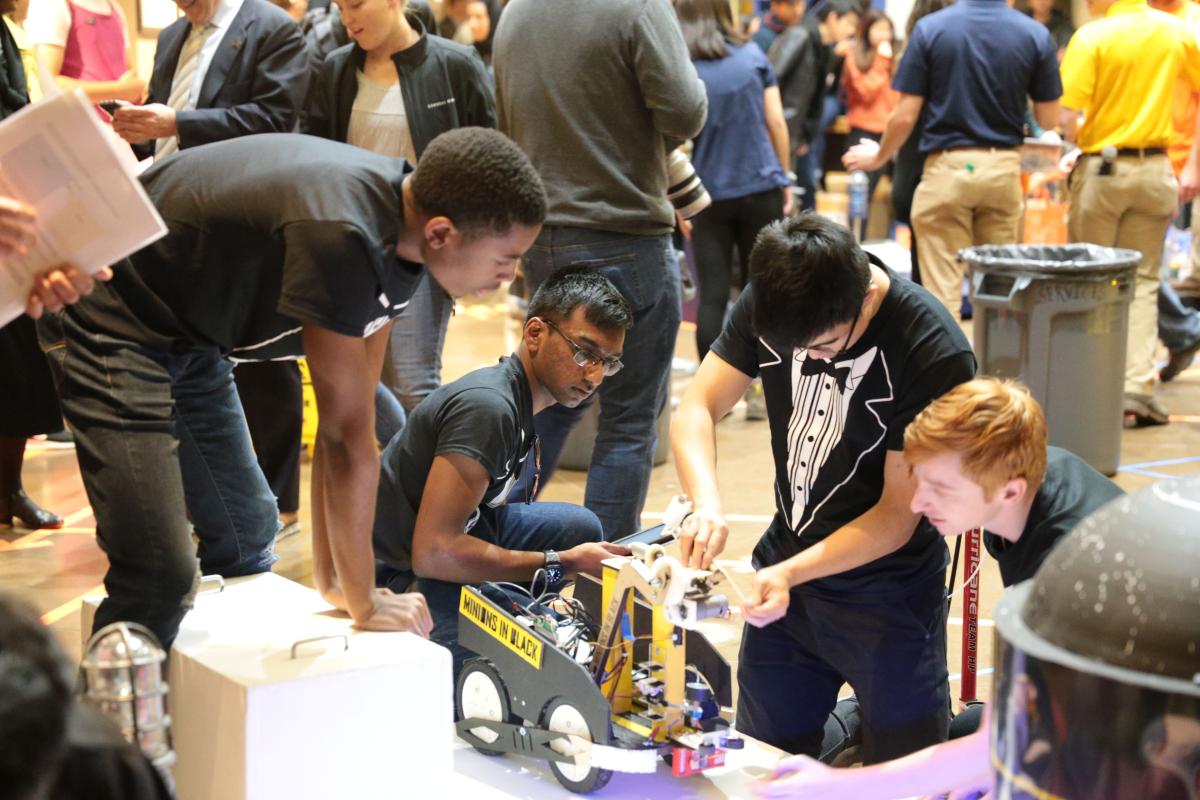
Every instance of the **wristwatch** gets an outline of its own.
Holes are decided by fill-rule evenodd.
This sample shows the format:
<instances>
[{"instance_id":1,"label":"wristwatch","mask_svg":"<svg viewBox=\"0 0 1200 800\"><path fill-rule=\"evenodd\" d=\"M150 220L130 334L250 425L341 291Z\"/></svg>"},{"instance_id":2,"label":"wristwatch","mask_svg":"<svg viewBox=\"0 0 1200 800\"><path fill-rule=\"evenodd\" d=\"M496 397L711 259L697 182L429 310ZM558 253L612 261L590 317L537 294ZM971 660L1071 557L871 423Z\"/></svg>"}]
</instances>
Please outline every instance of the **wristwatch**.
<instances>
[{"instance_id":1,"label":"wristwatch","mask_svg":"<svg viewBox=\"0 0 1200 800\"><path fill-rule=\"evenodd\" d=\"M556 586L564 580L565 575L559 554L553 550L548 550L544 552L545 561L544 566L547 581L550 586Z\"/></svg>"}]
</instances>

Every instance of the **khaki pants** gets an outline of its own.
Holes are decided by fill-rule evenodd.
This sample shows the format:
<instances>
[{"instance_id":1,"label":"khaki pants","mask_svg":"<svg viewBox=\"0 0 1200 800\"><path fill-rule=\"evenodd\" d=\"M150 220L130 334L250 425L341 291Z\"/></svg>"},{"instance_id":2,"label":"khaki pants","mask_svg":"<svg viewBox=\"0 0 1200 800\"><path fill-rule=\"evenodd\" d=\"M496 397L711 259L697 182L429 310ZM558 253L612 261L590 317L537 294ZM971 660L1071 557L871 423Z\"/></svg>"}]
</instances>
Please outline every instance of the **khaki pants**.
<instances>
[{"instance_id":1,"label":"khaki pants","mask_svg":"<svg viewBox=\"0 0 1200 800\"><path fill-rule=\"evenodd\" d=\"M1022 210L1019 154L1014 150L980 148L937 152L928 156L913 201L912 224L916 238L923 285L957 318L960 310L964 269L956 257L959 250L973 245L1017 243Z\"/></svg>"},{"instance_id":2,"label":"khaki pants","mask_svg":"<svg viewBox=\"0 0 1200 800\"><path fill-rule=\"evenodd\" d=\"M1111 176L1097 174L1102 162L1098 156L1082 156L1070 176L1068 231L1071 242L1085 242L1140 251L1142 256L1137 269L1134 299L1130 309L1125 371L1125 393L1153 395L1156 376L1154 354L1157 337L1157 299L1160 280L1163 239L1178 202L1178 185L1166 155L1117 157Z\"/></svg>"}]
</instances>

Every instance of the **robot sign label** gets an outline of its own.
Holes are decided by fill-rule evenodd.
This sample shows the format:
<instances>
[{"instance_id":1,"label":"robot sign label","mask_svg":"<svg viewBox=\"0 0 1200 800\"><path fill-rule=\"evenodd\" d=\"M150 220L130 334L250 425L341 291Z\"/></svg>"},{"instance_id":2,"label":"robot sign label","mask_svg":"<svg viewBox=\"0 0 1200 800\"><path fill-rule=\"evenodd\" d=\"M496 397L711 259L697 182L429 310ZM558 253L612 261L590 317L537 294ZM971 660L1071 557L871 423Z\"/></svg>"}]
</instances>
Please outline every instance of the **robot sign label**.
<instances>
[{"instance_id":1,"label":"robot sign label","mask_svg":"<svg viewBox=\"0 0 1200 800\"><path fill-rule=\"evenodd\" d=\"M460 613L536 669L541 669L543 643L532 633L523 628L509 617L503 614L489 602L471 594L464 588L460 596Z\"/></svg>"}]
</instances>

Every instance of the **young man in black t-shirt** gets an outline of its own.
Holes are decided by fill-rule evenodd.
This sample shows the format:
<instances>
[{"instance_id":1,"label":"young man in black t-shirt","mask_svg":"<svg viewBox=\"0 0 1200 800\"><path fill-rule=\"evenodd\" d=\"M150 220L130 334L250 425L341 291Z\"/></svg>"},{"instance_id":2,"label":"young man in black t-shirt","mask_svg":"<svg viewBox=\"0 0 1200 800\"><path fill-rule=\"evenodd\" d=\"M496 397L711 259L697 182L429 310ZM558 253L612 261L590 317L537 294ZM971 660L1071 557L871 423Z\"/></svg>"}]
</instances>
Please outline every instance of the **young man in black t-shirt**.
<instances>
[{"instance_id":1,"label":"young man in black t-shirt","mask_svg":"<svg viewBox=\"0 0 1200 800\"><path fill-rule=\"evenodd\" d=\"M379 467L372 401L391 321L404 307L424 267L451 296L492 289L513 275L518 259L536 237L545 212L544 189L530 163L512 142L494 131L468 127L442 134L426 149L420 167L332 141L290 134L259 135L187 149L152 167L141 178L170 233L115 267L113 280L61 316L65 337L63 412L75 433L81 472L97 521L98 538L110 561L96 627L121 619L144 623L169 647L187 606L197 569L189 518L198 538L202 572L234 576L270 570L277 523L274 499L253 455L231 376L231 362L308 356L320 417L312 474L313 570L318 590L362 628L412 630L426 635L432 626L423 599L374 589L371 535Z\"/></svg>"},{"instance_id":2,"label":"young man in black t-shirt","mask_svg":"<svg viewBox=\"0 0 1200 800\"><path fill-rule=\"evenodd\" d=\"M489 581L530 582L537 570L546 569L546 588L567 574L583 572L599 575L602 560L629 551L601 541L603 531L595 513L579 505L545 502L505 504L514 483L523 476L537 480L539 453L532 417L555 403L574 407L591 395L606 377L618 373L625 334L634 316L619 291L595 270L569 269L555 273L540 287L531 300L518 352L434 391L415 408L407 423L384 450L374 532L379 584L397 592L408 590L415 578L427 599L434 623L433 639L453 650L456 672L467 652L457 644L457 612L461 585Z\"/></svg>"},{"instance_id":3,"label":"young man in black t-shirt","mask_svg":"<svg viewBox=\"0 0 1200 800\"><path fill-rule=\"evenodd\" d=\"M1031 579L1049 551L1087 516L1123 493L1120 488L1070 452L1049 446L1044 412L1023 386L982 377L959 385L927 406L904 431L904 455L918 483L910 507L923 515L945 536L953 536L982 527L988 552L998 561L1004 587ZM955 719L954 728L964 727L967 736L876 767L850 770L832 769L803 756L783 761L758 794L766 798L852 797L862 800L937 794L991 788L991 770L988 759L988 725L980 725L981 707L974 706Z\"/></svg>"},{"instance_id":4,"label":"young man in black t-shirt","mask_svg":"<svg viewBox=\"0 0 1200 800\"><path fill-rule=\"evenodd\" d=\"M1056 542L1092 512L1124 492L1072 452L1047 446L1048 435L1043 410L1023 386L986 377L962 384L933 403L905 431L905 458L911 466L917 483L912 510L922 514L945 536L954 536L975 528L984 528L983 542L989 554L996 558L1005 588L1031 578Z\"/></svg>"},{"instance_id":5,"label":"young man in black t-shirt","mask_svg":"<svg viewBox=\"0 0 1200 800\"><path fill-rule=\"evenodd\" d=\"M714 427L756 376L762 377L775 463L776 516L754 551L755 585L742 611L747 621L739 663L738 728L784 750L818 755L825 722L843 682L850 682L861 701L864 761L892 758L945 738L947 725L944 577L948 551L932 527L909 509L914 483L901 454L904 427L933 399L972 376L975 364L970 347L950 315L925 291L869 259L845 228L811 214L769 225L760 235L751 256L751 282L680 404L671 433L681 483L696 507L682 532L682 556L692 565L707 566L723 548L727 533L716 477Z\"/></svg>"}]
</instances>

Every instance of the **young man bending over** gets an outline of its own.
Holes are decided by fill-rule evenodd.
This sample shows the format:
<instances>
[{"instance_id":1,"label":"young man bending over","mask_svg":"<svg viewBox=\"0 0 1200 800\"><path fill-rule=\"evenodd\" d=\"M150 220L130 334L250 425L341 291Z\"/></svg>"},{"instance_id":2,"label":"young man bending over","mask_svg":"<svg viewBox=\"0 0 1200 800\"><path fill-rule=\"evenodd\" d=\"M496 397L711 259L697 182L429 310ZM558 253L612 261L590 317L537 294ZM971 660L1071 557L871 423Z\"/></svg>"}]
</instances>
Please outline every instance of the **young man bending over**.
<instances>
[{"instance_id":1,"label":"young man bending over","mask_svg":"<svg viewBox=\"0 0 1200 800\"><path fill-rule=\"evenodd\" d=\"M1005 587L1031 578L1054 545L1086 516L1122 493L1118 487L1072 453L1047 445L1047 427L1042 409L1023 386L984 377L958 386L927 407L904 432L904 453L918 484L910 507L930 521L943 536L954 536L971 529L984 527L984 545L998 562ZM833 769L803 755L782 762L771 781L759 785L760 797L809 799L853 797L867 800L938 793L950 789L986 788L990 782L986 724L967 737L929 748L889 763L853 770Z\"/></svg>"},{"instance_id":2,"label":"young man bending over","mask_svg":"<svg viewBox=\"0 0 1200 800\"><path fill-rule=\"evenodd\" d=\"M456 672L468 653L457 644L457 614L461 585L488 581L529 582L544 568L548 587L577 572L600 575L602 560L629 551L602 541L602 530L595 513L579 505L545 502L506 504L506 497L517 480L528 473L536 483L539 455L533 415L557 403L573 408L596 391L604 378L620 371L623 341L634 316L625 300L608 280L593 270L567 269L550 276L532 298L518 352L434 391L414 409L408 423L384 450L374 533L378 584L399 593L410 589L415 581L427 600L434 624L432 638L454 652Z\"/></svg>"}]
</instances>

